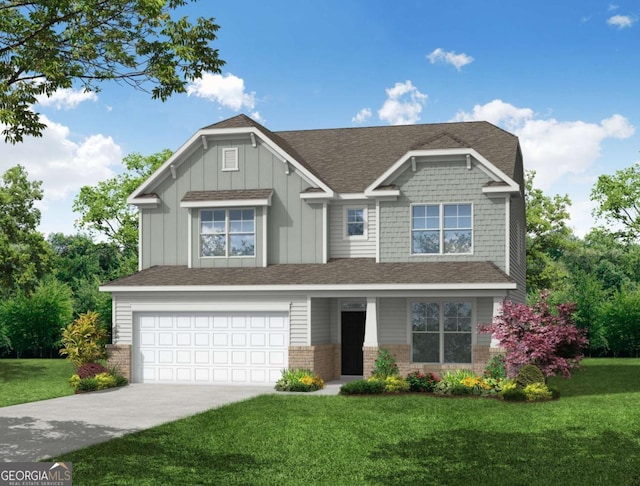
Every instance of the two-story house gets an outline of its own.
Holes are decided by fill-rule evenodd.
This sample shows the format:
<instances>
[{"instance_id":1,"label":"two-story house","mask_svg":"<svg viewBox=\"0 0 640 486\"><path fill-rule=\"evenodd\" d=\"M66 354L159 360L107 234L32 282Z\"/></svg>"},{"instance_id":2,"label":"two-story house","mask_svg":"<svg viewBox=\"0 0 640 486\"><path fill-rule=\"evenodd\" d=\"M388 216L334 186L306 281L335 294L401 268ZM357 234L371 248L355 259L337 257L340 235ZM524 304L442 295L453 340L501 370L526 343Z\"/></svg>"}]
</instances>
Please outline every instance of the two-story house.
<instances>
[{"instance_id":1,"label":"two-story house","mask_svg":"<svg viewBox=\"0 0 640 486\"><path fill-rule=\"evenodd\" d=\"M113 294L113 343L110 347L111 361L120 363L136 382L207 383L274 383L283 368L306 367L327 379L371 373L378 348L385 347L396 356L402 373L414 370L437 371L454 368L482 370L490 355L491 336L477 332L477 324L490 322L506 297L519 303L525 300L525 211L522 155L517 137L489 123L475 122L273 132L243 114L201 129L128 198L139 210L139 272L100 287Z\"/></svg>"}]
</instances>

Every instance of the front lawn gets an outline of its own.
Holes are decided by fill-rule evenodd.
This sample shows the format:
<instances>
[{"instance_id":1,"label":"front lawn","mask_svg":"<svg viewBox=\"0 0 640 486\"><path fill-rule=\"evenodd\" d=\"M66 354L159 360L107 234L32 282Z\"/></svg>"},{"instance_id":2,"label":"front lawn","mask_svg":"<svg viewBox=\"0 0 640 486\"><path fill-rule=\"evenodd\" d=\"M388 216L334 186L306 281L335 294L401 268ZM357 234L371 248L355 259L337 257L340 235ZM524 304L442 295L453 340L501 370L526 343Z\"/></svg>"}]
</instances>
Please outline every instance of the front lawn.
<instances>
[{"instance_id":1,"label":"front lawn","mask_svg":"<svg viewBox=\"0 0 640 486\"><path fill-rule=\"evenodd\" d=\"M73 390L68 382L73 372L73 366L68 360L58 359L0 359L0 407L54 398L73 394Z\"/></svg>"},{"instance_id":2,"label":"front lawn","mask_svg":"<svg viewBox=\"0 0 640 486\"><path fill-rule=\"evenodd\" d=\"M376 484L399 485L416 484L565 485L608 484L625 485L638 484L640 466L640 360L594 360L585 360L585 368L570 381L554 380L562 393L559 401L539 403L511 403L482 398L443 398L425 395L361 397L269 395L218 409L62 456L56 461L73 461L75 484Z\"/></svg>"}]
</instances>

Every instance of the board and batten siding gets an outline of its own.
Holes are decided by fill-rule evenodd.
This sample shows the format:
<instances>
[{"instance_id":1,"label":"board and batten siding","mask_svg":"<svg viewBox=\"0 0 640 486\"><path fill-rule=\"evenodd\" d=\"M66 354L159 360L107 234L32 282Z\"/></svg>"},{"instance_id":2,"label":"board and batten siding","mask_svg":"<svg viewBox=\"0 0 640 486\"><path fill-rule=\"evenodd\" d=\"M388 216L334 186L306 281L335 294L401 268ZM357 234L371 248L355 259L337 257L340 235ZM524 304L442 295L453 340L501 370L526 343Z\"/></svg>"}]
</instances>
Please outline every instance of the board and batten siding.
<instances>
[{"instance_id":1,"label":"board and batten siding","mask_svg":"<svg viewBox=\"0 0 640 486\"><path fill-rule=\"evenodd\" d=\"M180 202L186 193L192 191L206 191L252 189L273 189L272 204L267 210L267 243L269 264L290 263L321 263L323 256L322 233L323 229L322 206L306 203L299 196L309 185L297 172L292 165L288 164L289 174L285 174L286 165L259 142L257 147L253 147L248 137L209 140L207 149L200 145L194 148L182 163L177 167L175 180L169 175L153 189L160 199L158 208L142 208L142 269L156 265L188 265L188 209L180 207ZM198 209L192 209L192 267L230 266L261 266L263 262L262 254L261 209L256 210L256 248L260 247L255 257L225 258L199 258L199 230ZM238 171L221 171L222 152L223 148L238 148Z\"/></svg>"},{"instance_id":2,"label":"board and batten siding","mask_svg":"<svg viewBox=\"0 0 640 486\"><path fill-rule=\"evenodd\" d=\"M418 161L416 173L408 168L393 181L400 188L400 195L396 201L384 201L380 203L380 262L388 262L491 261L505 271L506 219L504 198L492 198L482 193L482 188L490 179L485 173L474 165L467 170L466 159L457 157L446 160L423 162ZM473 253L466 255L447 254L437 255L411 255L411 204L440 204L442 203L471 203L473 210Z\"/></svg>"},{"instance_id":3,"label":"board and batten siding","mask_svg":"<svg viewBox=\"0 0 640 486\"><path fill-rule=\"evenodd\" d=\"M310 317L311 327L311 340L310 344L313 346L331 343L331 308L331 299L327 298L311 298L311 313Z\"/></svg>"},{"instance_id":4,"label":"board and batten siding","mask_svg":"<svg viewBox=\"0 0 640 486\"><path fill-rule=\"evenodd\" d=\"M376 254L376 241L377 225L375 204L365 202L353 201L347 201L343 203L332 203L329 207L329 258L375 258ZM345 238L345 220L344 216L345 207L362 207L366 209L367 239L353 239Z\"/></svg>"},{"instance_id":5,"label":"board and batten siding","mask_svg":"<svg viewBox=\"0 0 640 486\"><path fill-rule=\"evenodd\" d=\"M229 293L194 292L185 293L181 292L172 293L168 292L157 293L135 292L115 292L113 296L113 344L132 344L133 308L140 304L157 306L157 309L150 312L190 312L184 309L184 305L217 304L233 307L238 306L233 312L253 312L243 310L243 306L252 304L258 312L261 304L265 304L265 309L270 304L280 303L289 305L289 321L290 345L308 345L307 314L307 301L306 296L245 294ZM175 306L182 306L180 311L171 308Z\"/></svg>"}]
</instances>

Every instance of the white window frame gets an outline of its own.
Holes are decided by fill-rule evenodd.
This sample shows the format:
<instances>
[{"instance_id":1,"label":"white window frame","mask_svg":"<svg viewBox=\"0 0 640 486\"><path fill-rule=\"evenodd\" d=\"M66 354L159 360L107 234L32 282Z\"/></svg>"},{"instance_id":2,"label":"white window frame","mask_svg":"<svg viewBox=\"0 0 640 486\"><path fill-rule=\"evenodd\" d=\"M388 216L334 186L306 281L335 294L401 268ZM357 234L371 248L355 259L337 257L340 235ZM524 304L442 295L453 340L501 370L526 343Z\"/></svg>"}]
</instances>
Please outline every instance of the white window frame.
<instances>
[{"instance_id":1,"label":"white window frame","mask_svg":"<svg viewBox=\"0 0 640 486\"><path fill-rule=\"evenodd\" d=\"M223 171L239 171L239 164L238 147L232 148L222 148L221 169ZM234 153L235 166L231 167L226 167L225 163L226 161L227 153Z\"/></svg>"},{"instance_id":2,"label":"white window frame","mask_svg":"<svg viewBox=\"0 0 640 486\"><path fill-rule=\"evenodd\" d=\"M368 207L365 205L345 205L343 208L343 240L368 240ZM363 235L349 235L348 228L348 210L363 210Z\"/></svg>"},{"instance_id":3,"label":"white window frame","mask_svg":"<svg viewBox=\"0 0 640 486\"><path fill-rule=\"evenodd\" d=\"M411 256L420 256L424 257L435 256L447 256L470 255L474 254L474 204L471 202L457 202L435 203L426 202L424 203L411 203L409 210L409 251ZM444 227L444 206L463 205L469 205L471 214L471 228L457 228L465 230L468 229L471 231L471 243L469 252L461 253L444 253L444 234L446 229ZM416 206L439 206L439 253L414 253L413 249L413 232L421 230L414 230L413 225L413 208Z\"/></svg>"},{"instance_id":4,"label":"white window frame","mask_svg":"<svg viewBox=\"0 0 640 486\"><path fill-rule=\"evenodd\" d=\"M198 253L200 259L242 258L257 258L257 253L256 247L257 243L257 211L255 207L244 207L222 208L214 207L216 208L200 208L198 216ZM251 255L230 255L230 236L236 234L251 234L249 233L230 233L230 221L229 212L233 210L253 210L253 222L254 230L253 234L254 240L254 253ZM226 241L225 248L225 255L202 255L202 211L225 211L225 232L220 234L224 236Z\"/></svg>"},{"instance_id":5,"label":"white window frame","mask_svg":"<svg viewBox=\"0 0 640 486\"><path fill-rule=\"evenodd\" d=\"M454 297L448 298L444 298L427 298L407 299L407 319L408 339L410 347L410 362L418 364L457 365L463 365L467 366L473 364L474 356L474 348L477 343L477 298ZM471 358L471 362L444 362L444 338L445 334L454 332L444 330L444 303L470 303L472 308L471 311L471 348L470 352ZM440 358L439 362L423 362L413 361L413 340L412 311L412 304L416 303L438 303L440 312L439 321L439 329L438 333L439 339L439 354ZM461 332L457 331L458 334L469 334L466 332Z\"/></svg>"}]
</instances>

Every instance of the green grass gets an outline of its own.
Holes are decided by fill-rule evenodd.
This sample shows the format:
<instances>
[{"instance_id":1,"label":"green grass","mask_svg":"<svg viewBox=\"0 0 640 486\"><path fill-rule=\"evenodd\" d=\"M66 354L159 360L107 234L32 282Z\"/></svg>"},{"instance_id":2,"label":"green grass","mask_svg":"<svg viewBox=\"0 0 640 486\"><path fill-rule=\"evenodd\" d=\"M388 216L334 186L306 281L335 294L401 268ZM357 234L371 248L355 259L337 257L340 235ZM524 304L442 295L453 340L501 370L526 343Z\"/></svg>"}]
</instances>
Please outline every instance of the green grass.
<instances>
[{"instance_id":1,"label":"green grass","mask_svg":"<svg viewBox=\"0 0 640 486\"><path fill-rule=\"evenodd\" d=\"M218 484L374 484L393 485L524 484L531 485L638 484L640 461L640 360L585 360L585 368L569 380L553 380L563 393L560 401L525 404L478 398L442 398L418 395L367 397L269 395L238 403L62 456L55 460L73 461L75 484Z\"/></svg>"},{"instance_id":2,"label":"green grass","mask_svg":"<svg viewBox=\"0 0 640 486\"><path fill-rule=\"evenodd\" d=\"M67 381L73 373L73 366L69 361L61 359L0 359L0 407L54 398L73 394L73 390Z\"/></svg>"}]
</instances>

